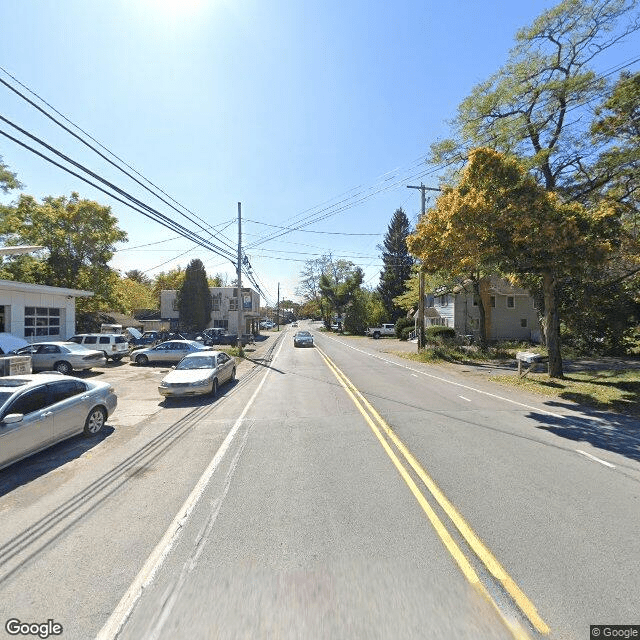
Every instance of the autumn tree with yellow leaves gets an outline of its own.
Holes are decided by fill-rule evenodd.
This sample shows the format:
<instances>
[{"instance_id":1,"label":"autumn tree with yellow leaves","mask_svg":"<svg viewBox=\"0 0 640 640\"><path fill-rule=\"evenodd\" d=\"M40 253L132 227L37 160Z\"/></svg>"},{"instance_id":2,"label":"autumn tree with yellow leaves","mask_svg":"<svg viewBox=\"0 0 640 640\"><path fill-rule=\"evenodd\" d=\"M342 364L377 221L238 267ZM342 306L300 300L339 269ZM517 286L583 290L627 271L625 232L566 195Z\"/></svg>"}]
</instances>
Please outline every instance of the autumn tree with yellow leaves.
<instances>
[{"instance_id":1,"label":"autumn tree with yellow leaves","mask_svg":"<svg viewBox=\"0 0 640 640\"><path fill-rule=\"evenodd\" d=\"M563 378L563 371L560 344L560 331L558 279L565 276L579 274L586 264L592 265L601 264L613 248L613 238L619 238L619 217L613 205L601 204L597 210L589 210L579 203L564 203L555 193L544 190L516 159L487 148L480 148L472 150L457 186L444 188L435 204L419 222L414 233L407 240L410 251L421 260L424 269L428 274L443 270L455 277L477 279L482 275L499 274L522 286L541 286L544 296L545 310L543 325L549 357L549 375L553 378Z\"/></svg>"}]
</instances>

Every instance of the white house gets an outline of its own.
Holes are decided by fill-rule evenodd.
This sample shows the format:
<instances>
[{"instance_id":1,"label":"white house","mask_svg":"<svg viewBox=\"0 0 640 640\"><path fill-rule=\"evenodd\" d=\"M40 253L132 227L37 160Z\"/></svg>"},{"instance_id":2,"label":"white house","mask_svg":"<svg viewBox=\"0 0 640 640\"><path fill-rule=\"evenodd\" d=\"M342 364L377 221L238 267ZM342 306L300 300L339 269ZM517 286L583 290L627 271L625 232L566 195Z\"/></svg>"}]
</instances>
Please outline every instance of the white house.
<instances>
[{"instance_id":1,"label":"white house","mask_svg":"<svg viewBox=\"0 0 640 640\"><path fill-rule=\"evenodd\" d=\"M238 296L237 287L212 287L209 289L212 300L211 320L207 327L216 327L223 328L232 334L248 334L258 330L260 319L260 295L250 288L241 288L242 322L242 331L238 333ZM173 328L177 328L179 317L177 306L177 290L162 290L161 295L160 311L162 320L169 320Z\"/></svg>"},{"instance_id":2,"label":"white house","mask_svg":"<svg viewBox=\"0 0 640 640\"><path fill-rule=\"evenodd\" d=\"M0 280L0 332L7 332L31 342L46 340L64 340L75 333L75 298L92 296L94 292L3 280Z\"/></svg>"},{"instance_id":3,"label":"white house","mask_svg":"<svg viewBox=\"0 0 640 640\"><path fill-rule=\"evenodd\" d=\"M481 280L480 292L485 310L487 340L530 340L536 342L540 341L540 328L534 299L527 290L512 285L506 280L497 277ZM479 305L470 285L461 284L448 292L433 292L427 295L425 301L425 326L438 325L453 327L458 334L479 336Z\"/></svg>"}]
</instances>

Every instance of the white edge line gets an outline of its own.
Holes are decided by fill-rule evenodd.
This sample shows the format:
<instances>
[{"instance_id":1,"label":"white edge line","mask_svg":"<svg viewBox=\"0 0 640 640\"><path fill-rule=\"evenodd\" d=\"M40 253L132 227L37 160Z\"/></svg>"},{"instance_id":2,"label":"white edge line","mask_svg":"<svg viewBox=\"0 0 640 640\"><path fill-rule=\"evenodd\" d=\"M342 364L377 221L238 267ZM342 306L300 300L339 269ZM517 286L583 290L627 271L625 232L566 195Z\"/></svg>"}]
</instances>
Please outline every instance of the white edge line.
<instances>
[{"instance_id":1,"label":"white edge line","mask_svg":"<svg viewBox=\"0 0 640 640\"><path fill-rule=\"evenodd\" d=\"M579 453L594 461L599 463L607 467L615 469L617 467L616 466L610 463L596 457L584 451L580 450L575 451Z\"/></svg>"},{"instance_id":2,"label":"white edge line","mask_svg":"<svg viewBox=\"0 0 640 640\"><path fill-rule=\"evenodd\" d=\"M530 405L508 398L475 388L471 386L450 380L421 370L417 370L407 365L390 360L355 347L331 337L330 338L351 349L387 363L393 364L397 366L433 379L465 389L509 403L531 410L540 412L550 416L567 420L575 420L574 416L569 416L555 413L548 410ZM592 419L598 420L596 417Z\"/></svg>"},{"instance_id":3,"label":"white edge line","mask_svg":"<svg viewBox=\"0 0 640 640\"><path fill-rule=\"evenodd\" d=\"M96 640L114 640L126 622L146 587L150 585L176 541L185 523L204 492L208 483L222 460L242 423L246 414L255 400L271 370L269 367L261 381L207 468L174 518L160 541L148 557L144 565L122 598L105 624L97 635ZM274 359L278 356L284 344L283 341Z\"/></svg>"},{"instance_id":4,"label":"white edge line","mask_svg":"<svg viewBox=\"0 0 640 640\"><path fill-rule=\"evenodd\" d=\"M460 398L468 402L472 402L471 401L470 399L465 397L461 395L459 395L459 399Z\"/></svg>"}]
</instances>

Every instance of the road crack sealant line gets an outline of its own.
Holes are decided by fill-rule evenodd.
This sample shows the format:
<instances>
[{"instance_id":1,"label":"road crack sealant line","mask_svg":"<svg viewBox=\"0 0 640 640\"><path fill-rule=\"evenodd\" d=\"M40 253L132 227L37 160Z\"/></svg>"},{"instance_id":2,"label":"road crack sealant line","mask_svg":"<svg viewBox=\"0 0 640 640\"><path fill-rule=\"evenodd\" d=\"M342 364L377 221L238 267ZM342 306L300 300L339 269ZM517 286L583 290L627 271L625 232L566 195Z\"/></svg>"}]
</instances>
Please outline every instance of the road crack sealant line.
<instances>
[{"instance_id":1,"label":"road crack sealant line","mask_svg":"<svg viewBox=\"0 0 640 640\"><path fill-rule=\"evenodd\" d=\"M63 523L65 519L75 516L56 536L45 542L9 571L0 575L0 584L8 580L20 568L51 544L56 537L67 531L83 517L89 514L120 489L129 479L129 472L140 464L153 462L162 456L191 430L201 418L214 410L215 406L198 407L163 431L112 469L95 480L88 486L60 505L51 512L0 546L0 569L52 530ZM101 494L100 498L91 504L87 503Z\"/></svg>"},{"instance_id":2,"label":"road crack sealant line","mask_svg":"<svg viewBox=\"0 0 640 640\"><path fill-rule=\"evenodd\" d=\"M189 556L183 564L180 574L164 592L160 609L155 620L152 620L152 628L148 628L144 636L145 640L157 640L161 633L182 591L188 577L195 567L210 537L225 499L228 493L236 469L254 423L252 422L247 425L237 450L232 459L226 474L222 492L211 503L211 513L196 537L194 546Z\"/></svg>"},{"instance_id":3,"label":"road crack sealant line","mask_svg":"<svg viewBox=\"0 0 640 640\"><path fill-rule=\"evenodd\" d=\"M477 588L496 610L515 638L529 638L519 624L510 621L491 596L466 557L409 474L408 470L399 459L380 430L382 430L418 476L430 493L447 515L475 554L498 582L535 629L543 635L548 635L550 629L538 614L536 608L515 583L488 549L481 541L390 427L345 375L322 350L318 348L320 354L361 413L421 506L443 543L458 565L463 574L472 585Z\"/></svg>"},{"instance_id":4,"label":"road crack sealant line","mask_svg":"<svg viewBox=\"0 0 640 640\"><path fill-rule=\"evenodd\" d=\"M247 413L254 403L271 371L268 367L257 387L205 471L202 475L176 515L163 536L147 559L142 568L96 637L96 640L113 640L117 638L133 611L143 593L153 582L159 570L179 538L188 519L208 486L211 479L231 446L238 431L243 424ZM273 361L277 358L285 341L279 341L280 347L273 357Z\"/></svg>"}]
</instances>

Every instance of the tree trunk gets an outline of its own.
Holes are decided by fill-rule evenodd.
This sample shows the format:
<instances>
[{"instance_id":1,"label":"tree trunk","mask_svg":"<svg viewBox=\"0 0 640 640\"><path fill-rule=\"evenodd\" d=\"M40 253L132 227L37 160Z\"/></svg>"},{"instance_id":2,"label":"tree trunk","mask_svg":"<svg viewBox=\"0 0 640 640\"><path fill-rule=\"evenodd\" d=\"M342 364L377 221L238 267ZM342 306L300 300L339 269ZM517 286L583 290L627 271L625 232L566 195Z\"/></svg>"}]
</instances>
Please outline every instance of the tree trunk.
<instances>
[{"instance_id":1,"label":"tree trunk","mask_svg":"<svg viewBox=\"0 0 640 640\"><path fill-rule=\"evenodd\" d=\"M479 316L479 341L481 350L485 351L487 347L486 317L484 303L480 290L480 278L474 277L472 281L473 283L473 296L475 300L477 300Z\"/></svg>"},{"instance_id":2,"label":"tree trunk","mask_svg":"<svg viewBox=\"0 0 640 640\"><path fill-rule=\"evenodd\" d=\"M549 378L563 378L563 368L560 347L560 330L559 313L557 305L557 282L555 276L550 272L543 272L543 285L545 309L545 326L546 342L549 358Z\"/></svg>"}]
</instances>

